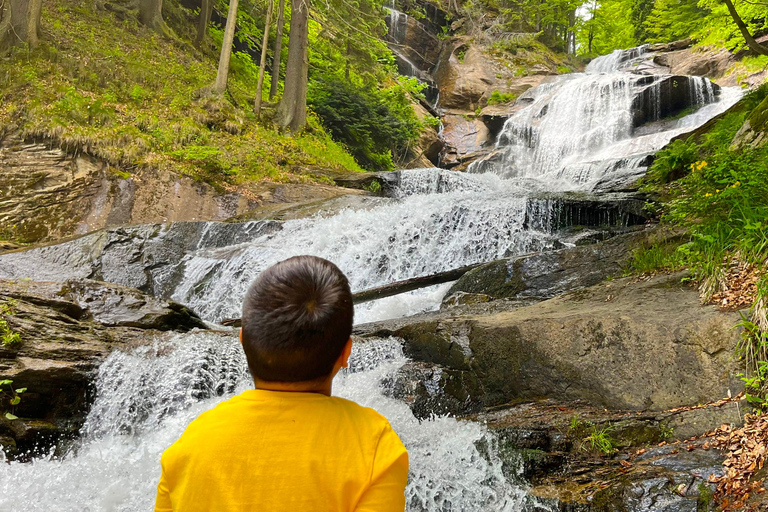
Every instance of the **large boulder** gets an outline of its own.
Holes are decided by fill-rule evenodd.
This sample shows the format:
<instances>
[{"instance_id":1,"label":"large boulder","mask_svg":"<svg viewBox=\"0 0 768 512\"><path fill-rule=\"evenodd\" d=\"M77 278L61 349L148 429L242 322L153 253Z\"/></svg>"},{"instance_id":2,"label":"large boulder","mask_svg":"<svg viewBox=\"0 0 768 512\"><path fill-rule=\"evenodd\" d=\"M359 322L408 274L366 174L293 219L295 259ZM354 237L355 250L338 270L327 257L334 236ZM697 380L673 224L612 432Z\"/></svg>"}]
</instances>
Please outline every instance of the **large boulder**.
<instances>
[{"instance_id":1,"label":"large boulder","mask_svg":"<svg viewBox=\"0 0 768 512\"><path fill-rule=\"evenodd\" d=\"M529 73L522 76L489 54L487 48L473 43L465 38L456 38L449 41L444 45L439 61L439 65L434 75L440 94L439 107L460 110L470 113L483 106L494 91L504 94L522 95L525 91L542 83L547 80L547 75L553 75L557 73L554 65L540 63L541 69L531 69Z\"/></svg>"},{"instance_id":2,"label":"large boulder","mask_svg":"<svg viewBox=\"0 0 768 512\"><path fill-rule=\"evenodd\" d=\"M734 63L734 56L724 48L695 47L691 48L679 49L673 48L665 49L653 58L654 62L669 69L670 73L676 75L689 75L707 77L714 80L723 77Z\"/></svg>"},{"instance_id":3,"label":"large boulder","mask_svg":"<svg viewBox=\"0 0 768 512\"><path fill-rule=\"evenodd\" d=\"M475 375L483 391L473 398L484 406L494 406L512 401L548 397L560 401L580 400L609 409L657 411L709 402L740 392L744 385L735 376L741 368L734 353L740 334L734 327L740 320L739 312L722 312L715 306L700 306L698 291L681 281L685 274L671 274L648 279L622 278L524 307L514 307L492 314L445 314L376 325L370 328L379 336L392 335L403 338L405 351L412 359Z\"/></svg>"},{"instance_id":4,"label":"large boulder","mask_svg":"<svg viewBox=\"0 0 768 512\"><path fill-rule=\"evenodd\" d=\"M453 284L446 296L446 301L451 303L451 297L458 293L483 294L495 299L528 297L547 298L569 291L594 285L607 278L621 275L634 249L642 243L647 243L649 236L646 232L636 232L614 237L599 243L502 259L481 266L468 272ZM663 239L668 235L653 235L652 239Z\"/></svg>"},{"instance_id":5,"label":"large boulder","mask_svg":"<svg viewBox=\"0 0 768 512\"><path fill-rule=\"evenodd\" d=\"M768 137L765 136L768 129L768 98L766 98L750 113L747 119L734 137L731 146L733 150L739 150L747 148L752 149L760 148L768 142Z\"/></svg>"},{"instance_id":6,"label":"large boulder","mask_svg":"<svg viewBox=\"0 0 768 512\"><path fill-rule=\"evenodd\" d=\"M689 108L701 106L706 103L713 103L720 92L720 88L717 84L707 83L700 78L696 77L677 75L667 76L646 76L638 79L635 83L637 90L632 103L634 127L640 126L646 123L660 120L677 114Z\"/></svg>"},{"instance_id":7,"label":"large boulder","mask_svg":"<svg viewBox=\"0 0 768 512\"><path fill-rule=\"evenodd\" d=\"M443 118L443 128L442 137L444 146L439 158L441 166L448 168L455 167L471 155L483 150L487 146L493 143L490 130L482 120L468 116L447 114Z\"/></svg>"},{"instance_id":8,"label":"large boulder","mask_svg":"<svg viewBox=\"0 0 768 512\"><path fill-rule=\"evenodd\" d=\"M206 328L201 319L182 306L154 299L124 287L90 281L63 283L49 283L0 281L0 304L4 305L2 318L10 330L19 335L19 340L13 343L0 345L0 380L13 380L12 388L26 388L21 401L13 410L18 420L8 420L3 416L7 410L5 404L0 409L0 443L9 456L25 456L45 450L62 439L76 436L85 419L92 395L91 385L99 364L116 348L148 343L168 334L160 330L186 331L192 328Z\"/></svg>"}]
</instances>

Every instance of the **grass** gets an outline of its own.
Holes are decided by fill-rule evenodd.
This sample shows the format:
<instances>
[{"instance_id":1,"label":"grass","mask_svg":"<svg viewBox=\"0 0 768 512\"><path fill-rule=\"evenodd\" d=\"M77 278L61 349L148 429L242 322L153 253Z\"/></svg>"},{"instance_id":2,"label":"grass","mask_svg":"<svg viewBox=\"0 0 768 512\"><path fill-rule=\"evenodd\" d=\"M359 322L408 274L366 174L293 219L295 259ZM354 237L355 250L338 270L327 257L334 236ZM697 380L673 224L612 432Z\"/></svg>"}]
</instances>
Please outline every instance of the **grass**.
<instances>
[{"instance_id":1,"label":"grass","mask_svg":"<svg viewBox=\"0 0 768 512\"><path fill-rule=\"evenodd\" d=\"M596 425L591 422L583 420L575 415L570 422L568 430L569 435L581 439L580 449L582 450L609 456L615 454L616 450L611 434L614 428L612 424L608 423L603 427Z\"/></svg>"},{"instance_id":2,"label":"grass","mask_svg":"<svg viewBox=\"0 0 768 512\"><path fill-rule=\"evenodd\" d=\"M13 348L21 343L21 338L20 334L13 331L10 327L5 317L15 314L15 308L16 304L14 300L9 300L0 305L0 346L7 348Z\"/></svg>"},{"instance_id":3,"label":"grass","mask_svg":"<svg viewBox=\"0 0 768 512\"><path fill-rule=\"evenodd\" d=\"M128 173L137 168L163 168L229 189L242 187L253 181L303 182L316 181L324 174L362 171L351 156L322 130L317 119L310 114L309 129L299 136L278 133L268 120L260 124L251 111L258 69L246 53L233 54L227 95L221 99L206 92L215 79L217 60L213 47L202 53L191 46L183 30L194 30L194 15L171 0L166 3L174 14L176 34L172 38L161 37L139 25L131 16L121 19L112 12L93 10L93 2L82 0L52 0L43 3L43 41L37 50L18 49L0 64L0 135L16 130L26 137L52 139L71 152L86 152L100 158Z\"/></svg>"}]
</instances>

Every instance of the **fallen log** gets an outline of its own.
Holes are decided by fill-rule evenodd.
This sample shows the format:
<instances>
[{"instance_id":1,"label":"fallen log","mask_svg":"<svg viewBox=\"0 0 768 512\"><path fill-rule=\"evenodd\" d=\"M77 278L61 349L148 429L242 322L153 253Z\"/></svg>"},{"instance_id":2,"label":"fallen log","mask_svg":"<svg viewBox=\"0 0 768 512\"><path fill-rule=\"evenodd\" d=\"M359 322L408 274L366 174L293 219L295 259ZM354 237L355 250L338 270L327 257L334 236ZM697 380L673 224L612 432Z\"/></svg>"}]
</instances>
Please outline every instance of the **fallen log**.
<instances>
[{"instance_id":1,"label":"fallen log","mask_svg":"<svg viewBox=\"0 0 768 512\"><path fill-rule=\"evenodd\" d=\"M362 291L353 294L352 298L354 305L404 293L426 287L457 280L467 272L483 264L479 263L451 270L438 273L426 276L417 277Z\"/></svg>"},{"instance_id":2,"label":"fallen log","mask_svg":"<svg viewBox=\"0 0 768 512\"><path fill-rule=\"evenodd\" d=\"M478 263L459 268L430 275L412 278L354 293L352 296L353 304L358 304L380 299L435 285L457 280L467 272L485 263ZM237 318L235 319L225 319L221 321L221 325L235 327L241 327L241 320Z\"/></svg>"}]
</instances>

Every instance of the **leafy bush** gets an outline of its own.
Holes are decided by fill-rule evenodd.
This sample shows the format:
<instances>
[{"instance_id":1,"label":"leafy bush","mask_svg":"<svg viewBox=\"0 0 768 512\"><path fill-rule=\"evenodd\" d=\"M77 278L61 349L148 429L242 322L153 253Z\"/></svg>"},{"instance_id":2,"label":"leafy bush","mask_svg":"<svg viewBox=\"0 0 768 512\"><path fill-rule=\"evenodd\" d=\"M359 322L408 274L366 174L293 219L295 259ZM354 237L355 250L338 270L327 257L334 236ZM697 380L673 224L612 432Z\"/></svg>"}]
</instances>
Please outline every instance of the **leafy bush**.
<instances>
[{"instance_id":1,"label":"leafy bush","mask_svg":"<svg viewBox=\"0 0 768 512\"><path fill-rule=\"evenodd\" d=\"M504 104L513 102L517 97L514 93L501 93L497 90L494 90L488 99L487 104L489 105Z\"/></svg>"},{"instance_id":2,"label":"leafy bush","mask_svg":"<svg viewBox=\"0 0 768 512\"><path fill-rule=\"evenodd\" d=\"M370 171L387 171L395 169L393 159L403 159L414 141L419 137L421 124L415 114L407 94L399 84L382 90L369 86L357 87L349 82L331 78L326 80L317 79L311 82L308 93L308 104L319 117L323 126L337 142L345 145L360 166Z\"/></svg>"},{"instance_id":3,"label":"leafy bush","mask_svg":"<svg viewBox=\"0 0 768 512\"><path fill-rule=\"evenodd\" d=\"M690 165L697 159L698 153L698 146L692 142L679 140L675 140L657 154L645 181L665 184L683 177Z\"/></svg>"}]
</instances>

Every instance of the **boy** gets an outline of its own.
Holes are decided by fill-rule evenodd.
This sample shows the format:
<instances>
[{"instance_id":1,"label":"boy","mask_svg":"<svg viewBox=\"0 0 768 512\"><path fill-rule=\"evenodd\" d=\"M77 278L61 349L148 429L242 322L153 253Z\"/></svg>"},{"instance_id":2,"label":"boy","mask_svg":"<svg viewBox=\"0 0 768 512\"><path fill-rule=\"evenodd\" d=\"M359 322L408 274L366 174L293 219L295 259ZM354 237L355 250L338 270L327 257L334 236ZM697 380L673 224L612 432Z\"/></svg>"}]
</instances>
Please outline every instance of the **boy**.
<instances>
[{"instance_id":1,"label":"boy","mask_svg":"<svg viewBox=\"0 0 768 512\"><path fill-rule=\"evenodd\" d=\"M300 255L268 268L253 282L244 299L240 337L256 389L245 392L200 415L162 456L162 476L158 485L155 512L226 512L403 511L405 506L404 490L408 472L408 454L386 419L374 411L341 398L331 397L332 380L341 367L347 367L352 345L353 306L348 280L334 264L321 258Z\"/></svg>"}]
</instances>

